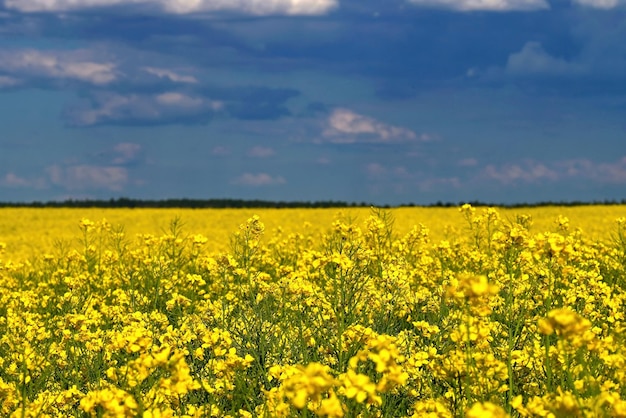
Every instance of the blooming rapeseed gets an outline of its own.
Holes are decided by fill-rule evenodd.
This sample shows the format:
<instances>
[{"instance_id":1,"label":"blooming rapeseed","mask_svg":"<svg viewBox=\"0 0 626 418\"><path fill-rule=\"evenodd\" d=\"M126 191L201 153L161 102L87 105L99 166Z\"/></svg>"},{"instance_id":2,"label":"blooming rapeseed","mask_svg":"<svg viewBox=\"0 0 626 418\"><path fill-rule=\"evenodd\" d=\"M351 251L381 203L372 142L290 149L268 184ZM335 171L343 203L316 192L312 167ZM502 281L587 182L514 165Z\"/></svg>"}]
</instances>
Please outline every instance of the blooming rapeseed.
<instances>
[{"instance_id":1,"label":"blooming rapeseed","mask_svg":"<svg viewBox=\"0 0 626 418\"><path fill-rule=\"evenodd\" d=\"M290 417L294 416L475 417L535 416L560 417L626 417L626 211L625 207L538 208L524 212L466 205L456 209L424 209L317 211L188 211L176 219L173 211L93 211L4 209L0 222L0 417ZM166 219L172 219L169 228L162 228Z\"/></svg>"}]
</instances>

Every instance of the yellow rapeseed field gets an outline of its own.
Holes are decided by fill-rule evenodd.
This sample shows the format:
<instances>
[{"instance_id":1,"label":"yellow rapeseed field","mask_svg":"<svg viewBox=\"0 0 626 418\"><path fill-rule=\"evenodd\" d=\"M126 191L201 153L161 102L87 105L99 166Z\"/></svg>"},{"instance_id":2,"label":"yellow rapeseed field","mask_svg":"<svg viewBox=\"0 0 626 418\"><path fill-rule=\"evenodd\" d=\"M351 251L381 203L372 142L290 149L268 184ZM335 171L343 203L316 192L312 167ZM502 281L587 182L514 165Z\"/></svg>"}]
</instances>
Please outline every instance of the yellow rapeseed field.
<instances>
[{"instance_id":1,"label":"yellow rapeseed field","mask_svg":"<svg viewBox=\"0 0 626 418\"><path fill-rule=\"evenodd\" d=\"M549 207L526 209L474 208L468 205L458 208L246 210L137 210L0 209L0 416L15 417L485 417L528 416L563 417L626 417L626 206Z\"/></svg>"}]
</instances>

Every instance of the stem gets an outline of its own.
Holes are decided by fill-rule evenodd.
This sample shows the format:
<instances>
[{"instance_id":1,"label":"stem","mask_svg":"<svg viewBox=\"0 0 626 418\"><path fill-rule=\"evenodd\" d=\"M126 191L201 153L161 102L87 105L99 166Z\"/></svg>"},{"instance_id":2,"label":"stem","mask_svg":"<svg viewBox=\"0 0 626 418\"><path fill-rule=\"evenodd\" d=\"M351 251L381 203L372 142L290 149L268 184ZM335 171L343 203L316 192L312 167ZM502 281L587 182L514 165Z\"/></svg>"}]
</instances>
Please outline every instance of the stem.
<instances>
[{"instance_id":1,"label":"stem","mask_svg":"<svg viewBox=\"0 0 626 418\"><path fill-rule=\"evenodd\" d=\"M470 326L470 312L469 305L466 305L466 323L467 331L466 354L466 365L465 388L465 396L468 406L470 402L470 390L471 380L470 376L472 367L471 333Z\"/></svg>"},{"instance_id":2,"label":"stem","mask_svg":"<svg viewBox=\"0 0 626 418\"><path fill-rule=\"evenodd\" d=\"M551 393L553 384L552 383L553 378L552 373L550 357L549 348L549 336L545 335L547 336L544 336L545 358L545 367L546 371L547 387L549 393L550 391Z\"/></svg>"}]
</instances>

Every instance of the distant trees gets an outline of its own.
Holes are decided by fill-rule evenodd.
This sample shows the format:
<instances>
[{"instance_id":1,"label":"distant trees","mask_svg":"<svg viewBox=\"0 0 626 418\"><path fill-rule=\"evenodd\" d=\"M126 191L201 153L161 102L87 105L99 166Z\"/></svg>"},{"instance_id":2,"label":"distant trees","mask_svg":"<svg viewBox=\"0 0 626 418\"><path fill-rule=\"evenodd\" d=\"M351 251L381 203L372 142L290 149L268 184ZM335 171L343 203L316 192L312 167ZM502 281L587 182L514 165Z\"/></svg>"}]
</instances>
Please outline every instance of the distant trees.
<instances>
[{"instance_id":1,"label":"distant trees","mask_svg":"<svg viewBox=\"0 0 626 418\"><path fill-rule=\"evenodd\" d=\"M194 208L198 209L207 208L331 208L364 207L378 206L365 202L350 202L329 200L319 201L282 201L231 199L184 199L144 200L123 197L107 200L74 200L38 202L0 202L0 207L67 208ZM384 205L385 208L396 207L456 207L468 203L475 207L490 206L517 208L549 206L613 205L626 205L626 198L621 200L587 201L548 201L532 203L497 204L478 201L460 202L456 203L438 201L432 204L420 205L412 203L396 205Z\"/></svg>"},{"instance_id":2,"label":"distant trees","mask_svg":"<svg viewBox=\"0 0 626 418\"><path fill-rule=\"evenodd\" d=\"M108 200L73 200L23 203L15 202L0 202L0 207L28 207L43 208L47 207L80 208L200 208L330 208L353 207L368 207L372 205L366 202L356 203L329 200L325 201L279 201L232 199L186 199L142 200L122 197Z\"/></svg>"}]
</instances>

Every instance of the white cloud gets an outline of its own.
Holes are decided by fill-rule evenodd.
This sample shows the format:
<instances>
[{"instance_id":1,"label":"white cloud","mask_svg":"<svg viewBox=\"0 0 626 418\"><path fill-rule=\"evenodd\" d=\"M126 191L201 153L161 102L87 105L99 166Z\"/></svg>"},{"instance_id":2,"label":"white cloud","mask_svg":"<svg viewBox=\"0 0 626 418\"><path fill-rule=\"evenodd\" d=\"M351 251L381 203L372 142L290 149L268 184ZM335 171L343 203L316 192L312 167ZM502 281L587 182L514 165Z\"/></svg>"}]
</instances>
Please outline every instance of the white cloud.
<instances>
[{"instance_id":1,"label":"white cloud","mask_svg":"<svg viewBox=\"0 0 626 418\"><path fill-rule=\"evenodd\" d=\"M260 146L257 146L250 148L247 153L248 156L255 158L266 158L275 155L275 151L272 148Z\"/></svg>"},{"instance_id":2,"label":"white cloud","mask_svg":"<svg viewBox=\"0 0 626 418\"><path fill-rule=\"evenodd\" d=\"M187 75L181 75L171 70L159 68L151 67L144 67L143 70L148 73L152 74L160 78L167 79L173 82L182 83L198 83L198 81L195 77Z\"/></svg>"},{"instance_id":3,"label":"white cloud","mask_svg":"<svg viewBox=\"0 0 626 418\"><path fill-rule=\"evenodd\" d=\"M276 176L274 177L266 173L261 173L255 174L249 173L245 173L240 176L232 180L231 183L232 184L257 187L263 186L267 186L285 184L286 180L280 176Z\"/></svg>"},{"instance_id":4,"label":"white cloud","mask_svg":"<svg viewBox=\"0 0 626 418\"><path fill-rule=\"evenodd\" d=\"M396 177L401 178L407 178L407 179L411 177L411 173L404 167L402 166L398 166L394 168L393 173Z\"/></svg>"},{"instance_id":5,"label":"white cloud","mask_svg":"<svg viewBox=\"0 0 626 418\"><path fill-rule=\"evenodd\" d=\"M218 11L225 10L240 11L251 14L258 15L271 15L275 14L294 15L319 15L327 13L338 6L338 0L158 0L167 11L174 13L185 13Z\"/></svg>"},{"instance_id":6,"label":"white cloud","mask_svg":"<svg viewBox=\"0 0 626 418\"><path fill-rule=\"evenodd\" d=\"M576 180L590 180L596 183L611 184L626 184L626 156L615 162L595 162L585 158L558 161L546 164L531 160L526 160L522 162L504 164L499 166L489 165L483 169L482 176L505 184L524 183L537 183L547 181Z\"/></svg>"},{"instance_id":7,"label":"white cloud","mask_svg":"<svg viewBox=\"0 0 626 418\"><path fill-rule=\"evenodd\" d=\"M5 76L0 76L0 88L7 87L12 87L17 85L21 83L20 82L19 80L13 77Z\"/></svg>"},{"instance_id":8,"label":"white cloud","mask_svg":"<svg viewBox=\"0 0 626 418\"><path fill-rule=\"evenodd\" d=\"M123 113L123 110L131 106L133 102L137 102L138 100L137 96L133 95L125 96L117 94L108 94L104 97L101 97L98 101L98 107L91 109L82 109L74 110L71 114L72 122L77 125L82 126L86 126L93 125L106 120L116 119L118 114Z\"/></svg>"},{"instance_id":9,"label":"white cloud","mask_svg":"<svg viewBox=\"0 0 626 418\"><path fill-rule=\"evenodd\" d=\"M116 64L112 62L98 62L90 58L91 53L82 50L68 51L40 51L31 49L23 50L6 50L0 51L0 70L11 72L14 77L25 75L53 79L70 79L100 85L108 84L117 79Z\"/></svg>"},{"instance_id":10,"label":"white cloud","mask_svg":"<svg viewBox=\"0 0 626 418\"><path fill-rule=\"evenodd\" d=\"M191 117L197 117L209 115L219 111L223 106L222 102L175 92L167 92L153 95L133 94L124 95L115 93L100 93L82 106L69 111L67 115L70 119L72 124L79 126L88 126L103 123L165 123Z\"/></svg>"},{"instance_id":11,"label":"white cloud","mask_svg":"<svg viewBox=\"0 0 626 418\"><path fill-rule=\"evenodd\" d=\"M440 139L439 135L427 133L423 133L419 135L419 137L420 141L425 142L429 142L441 140Z\"/></svg>"},{"instance_id":12,"label":"white cloud","mask_svg":"<svg viewBox=\"0 0 626 418\"><path fill-rule=\"evenodd\" d=\"M615 162L596 162L586 159L576 159L559 162L555 165L563 172L563 176L593 179L592 180L603 183L622 184L626 184L626 156Z\"/></svg>"},{"instance_id":13,"label":"white cloud","mask_svg":"<svg viewBox=\"0 0 626 418\"><path fill-rule=\"evenodd\" d=\"M547 53L539 42L527 42L520 52L514 53L509 56L505 70L508 73L514 75L555 75L580 74L584 72L584 67L580 64L567 61L561 58L554 57Z\"/></svg>"},{"instance_id":14,"label":"white cloud","mask_svg":"<svg viewBox=\"0 0 626 418\"><path fill-rule=\"evenodd\" d=\"M47 168L48 177L51 183L71 191L76 190L101 189L112 191L121 191L128 182L129 178L127 169L123 167L113 166L80 165L68 166L54 165Z\"/></svg>"},{"instance_id":15,"label":"white cloud","mask_svg":"<svg viewBox=\"0 0 626 418\"><path fill-rule=\"evenodd\" d=\"M21 177L16 174L12 172L8 172L4 177L0 178L0 186L11 188L35 188L40 189L45 187L45 183L43 179L39 178L35 179L29 179Z\"/></svg>"},{"instance_id":16,"label":"white cloud","mask_svg":"<svg viewBox=\"0 0 626 418\"><path fill-rule=\"evenodd\" d=\"M338 6L338 0L5 0L5 7L25 12L55 12L77 10L90 8L132 5L143 5L152 6L167 13L182 14L222 11L238 11L255 15L321 15L329 12Z\"/></svg>"},{"instance_id":17,"label":"white cloud","mask_svg":"<svg viewBox=\"0 0 626 418\"><path fill-rule=\"evenodd\" d=\"M557 180L559 175L556 171L541 163L530 160L519 163L515 163L505 164L498 167L494 165L489 165L484 168L483 173L487 178L498 181L504 184L509 184L522 181L523 182L530 183L547 180Z\"/></svg>"},{"instance_id":18,"label":"white cloud","mask_svg":"<svg viewBox=\"0 0 626 418\"><path fill-rule=\"evenodd\" d=\"M116 155L113 160L111 164L117 165L121 165L126 164L135 160L138 154L141 150L141 146L139 144L126 142L124 143L118 143L113 149Z\"/></svg>"},{"instance_id":19,"label":"white cloud","mask_svg":"<svg viewBox=\"0 0 626 418\"><path fill-rule=\"evenodd\" d=\"M384 176L387 172L387 170L384 166L379 163L371 163L366 166L366 170L367 174L371 177L379 177Z\"/></svg>"},{"instance_id":20,"label":"white cloud","mask_svg":"<svg viewBox=\"0 0 626 418\"><path fill-rule=\"evenodd\" d=\"M378 192L392 190L400 194L413 191L428 192L461 187L461 180L455 176L435 176L419 171L411 171L403 166L385 166L379 163L371 163L365 166L365 170L371 183L370 186L371 190Z\"/></svg>"},{"instance_id":21,"label":"white cloud","mask_svg":"<svg viewBox=\"0 0 626 418\"><path fill-rule=\"evenodd\" d=\"M230 154L230 150L227 148L223 146L216 146L212 149L211 153L214 155L219 156L225 156Z\"/></svg>"},{"instance_id":22,"label":"white cloud","mask_svg":"<svg viewBox=\"0 0 626 418\"><path fill-rule=\"evenodd\" d=\"M162 105L173 106L185 107L189 108L198 107L203 104L203 98L195 98L181 93L175 92L167 92L155 96L156 102ZM222 106L218 101L213 104L218 108Z\"/></svg>"},{"instance_id":23,"label":"white cloud","mask_svg":"<svg viewBox=\"0 0 626 418\"><path fill-rule=\"evenodd\" d=\"M461 187L461 182L459 178L454 176L450 177L435 177L423 179L417 182L418 189L423 192L427 192L439 190L447 188L454 188L456 189Z\"/></svg>"},{"instance_id":24,"label":"white cloud","mask_svg":"<svg viewBox=\"0 0 626 418\"><path fill-rule=\"evenodd\" d=\"M46 0L5 0L5 7L18 10L24 12L54 12L72 10L95 7L110 6L124 4L137 4L141 1L131 0Z\"/></svg>"},{"instance_id":25,"label":"white cloud","mask_svg":"<svg viewBox=\"0 0 626 418\"><path fill-rule=\"evenodd\" d=\"M589 7L601 9L611 9L617 7L618 5L622 5L626 3L622 0L573 0L573 3Z\"/></svg>"},{"instance_id":26,"label":"white cloud","mask_svg":"<svg viewBox=\"0 0 626 418\"><path fill-rule=\"evenodd\" d=\"M383 123L373 118L358 114L348 109L342 108L337 108L332 112L327 121L327 126L322 134L326 141L337 143L376 142L384 143L412 140L421 140L412 130Z\"/></svg>"},{"instance_id":27,"label":"white cloud","mask_svg":"<svg viewBox=\"0 0 626 418\"><path fill-rule=\"evenodd\" d=\"M474 158L468 157L470 158L466 158L459 160L457 164L462 167L473 167L478 165L478 160Z\"/></svg>"},{"instance_id":28,"label":"white cloud","mask_svg":"<svg viewBox=\"0 0 626 418\"><path fill-rule=\"evenodd\" d=\"M411 3L420 6L449 9L460 11L492 11L496 12L513 11L528 11L549 9L551 5L545 0L407 0Z\"/></svg>"}]
</instances>

